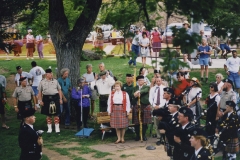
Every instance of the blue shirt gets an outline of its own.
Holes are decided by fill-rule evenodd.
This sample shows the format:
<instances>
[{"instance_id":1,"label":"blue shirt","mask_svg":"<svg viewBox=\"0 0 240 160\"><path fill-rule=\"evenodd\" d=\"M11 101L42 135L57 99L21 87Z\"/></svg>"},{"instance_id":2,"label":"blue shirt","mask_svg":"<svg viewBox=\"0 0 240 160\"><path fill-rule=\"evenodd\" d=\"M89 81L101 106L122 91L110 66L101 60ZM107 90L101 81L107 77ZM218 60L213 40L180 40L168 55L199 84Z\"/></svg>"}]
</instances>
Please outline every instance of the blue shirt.
<instances>
[{"instance_id":1,"label":"blue shirt","mask_svg":"<svg viewBox=\"0 0 240 160\"><path fill-rule=\"evenodd\" d=\"M198 52L204 52L202 51L209 52L211 50L210 47L206 45L207 46L202 46L202 45L198 47ZM201 53L200 56L200 58L209 58L210 55L209 54Z\"/></svg>"},{"instance_id":2,"label":"blue shirt","mask_svg":"<svg viewBox=\"0 0 240 160\"><path fill-rule=\"evenodd\" d=\"M68 96L69 88L71 88L71 83L69 78L63 79L61 76L59 79L58 77L58 82L61 87L61 89L63 93L63 94L65 97L66 98L70 97Z\"/></svg>"}]
</instances>

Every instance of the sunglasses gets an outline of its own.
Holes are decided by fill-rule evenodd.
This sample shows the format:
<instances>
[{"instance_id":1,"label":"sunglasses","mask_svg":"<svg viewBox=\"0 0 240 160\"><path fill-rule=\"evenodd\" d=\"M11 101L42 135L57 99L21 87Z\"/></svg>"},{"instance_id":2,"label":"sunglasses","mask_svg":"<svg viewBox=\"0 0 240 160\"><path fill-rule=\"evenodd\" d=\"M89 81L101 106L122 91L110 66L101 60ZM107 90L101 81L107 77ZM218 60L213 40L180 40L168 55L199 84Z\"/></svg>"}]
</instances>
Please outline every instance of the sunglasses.
<instances>
[{"instance_id":1,"label":"sunglasses","mask_svg":"<svg viewBox=\"0 0 240 160\"><path fill-rule=\"evenodd\" d=\"M215 88L212 86L210 86L210 88Z\"/></svg>"}]
</instances>

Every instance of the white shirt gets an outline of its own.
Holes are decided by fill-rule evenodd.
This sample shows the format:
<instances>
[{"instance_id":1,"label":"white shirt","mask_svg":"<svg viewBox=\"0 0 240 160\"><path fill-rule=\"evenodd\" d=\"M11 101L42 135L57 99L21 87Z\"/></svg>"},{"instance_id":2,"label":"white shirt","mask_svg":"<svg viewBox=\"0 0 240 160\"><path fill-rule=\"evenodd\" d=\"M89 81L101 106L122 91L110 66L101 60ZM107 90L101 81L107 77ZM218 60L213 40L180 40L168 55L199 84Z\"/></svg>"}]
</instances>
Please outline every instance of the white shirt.
<instances>
[{"instance_id":1,"label":"white shirt","mask_svg":"<svg viewBox=\"0 0 240 160\"><path fill-rule=\"evenodd\" d=\"M120 91L116 91L113 96L113 103L116 104L123 104L123 94L121 90ZM126 109L127 113L129 113L131 109L130 108L130 101L128 93L126 91ZM111 95L110 93L108 100L108 105L107 112L110 113L110 109L112 105L111 102Z\"/></svg>"},{"instance_id":2,"label":"white shirt","mask_svg":"<svg viewBox=\"0 0 240 160\"><path fill-rule=\"evenodd\" d=\"M219 84L216 85L218 86L218 91L220 91L222 87L224 85L224 82L221 81ZM216 83L217 83L217 82Z\"/></svg>"},{"instance_id":3,"label":"white shirt","mask_svg":"<svg viewBox=\"0 0 240 160\"><path fill-rule=\"evenodd\" d=\"M23 77L27 77L27 86L29 84L28 81L28 79L32 79L33 76L29 73L27 72L22 71L21 76ZM17 82L17 86L19 86L19 83L20 75L18 72L15 76L15 81Z\"/></svg>"},{"instance_id":4,"label":"white shirt","mask_svg":"<svg viewBox=\"0 0 240 160\"><path fill-rule=\"evenodd\" d=\"M156 106L158 91L160 88L160 104L159 106L160 108L164 106L166 102L166 99L163 99L164 90L162 90L166 87L165 86L161 84L160 86L155 85L155 86L150 89L149 96L149 100L150 104L154 107Z\"/></svg>"},{"instance_id":5,"label":"white shirt","mask_svg":"<svg viewBox=\"0 0 240 160\"><path fill-rule=\"evenodd\" d=\"M217 102L217 106L219 105L221 98L218 93L215 93L213 96L211 96L211 93L209 97L210 97L210 99L214 98L216 96L215 101ZM217 95L217 96L216 95Z\"/></svg>"},{"instance_id":6,"label":"white shirt","mask_svg":"<svg viewBox=\"0 0 240 160\"><path fill-rule=\"evenodd\" d=\"M135 35L133 39L132 44L137 45L138 47L139 43L139 42L141 38L141 34L139 33Z\"/></svg>"},{"instance_id":7,"label":"white shirt","mask_svg":"<svg viewBox=\"0 0 240 160\"><path fill-rule=\"evenodd\" d=\"M225 64L227 66L228 70L229 71L235 73L237 73L239 71L240 63L240 58L238 57L235 58L231 57L229 58L228 58Z\"/></svg>"},{"instance_id":8,"label":"white shirt","mask_svg":"<svg viewBox=\"0 0 240 160\"><path fill-rule=\"evenodd\" d=\"M202 148L201 146L198 150L195 150L195 155L197 156L200 151Z\"/></svg>"},{"instance_id":9,"label":"white shirt","mask_svg":"<svg viewBox=\"0 0 240 160\"><path fill-rule=\"evenodd\" d=\"M42 67L38 66L34 67L30 70L29 74L30 73L33 77L33 82L32 86L38 86L41 80L42 80L42 76L46 73L45 72Z\"/></svg>"},{"instance_id":10,"label":"white shirt","mask_svg":"<svg viewBox=\"0 0 240 160\"><path fill-rule=\"evenodd\" d=\"M228 113L228 118L233 112L234 111Z\"/></svg>"},{"instance_id":11,"label":"white shirt","mask_svg":"<svg viewBox=\"0 0 240 160\"><path fill-rule=\"evenodd\" d=\"M7 84L7 82L5 76L1 75L0 76L0 84L2 84L2 86L6 88Z\"/></svg>"},{"instance_id":12,"label":"white shirt","mask_svg":"<svg viewBox=\"0 0 240 160\"><path fill-rule=\"evenodd\" d=\"M149 45L149 40L146 36L146 38L141 38L139 41L140 44L145 45L143 46Z\"/></svg>"},{"instance_id":13,"label":"white shirt","mask_svg":"<svg viewBox=\"0 0 240 160\"><path fill-rule=\"evenodd\" d=\"M102 78L96 81L91 82L91 89L93 90L95 85L96 85L98 89L98 93L101 95L110 94L111 92L111 87L114 85L115 81L111 76L109 76L105 78L107 79L103 80Z\"/></svg>"},{"instance_id":14,"label":"white shirt","mask_svg":"<svg viewBox=\"0 0 240 160\"><path fill-rule=\"evenodd\" d=\"M191 102L192 100L194 100L195 97L196 97L197 94L199 95L197 96L198 98L201 98L202 97L202 93L198 94L201 91L202 92L202 89L198 87L195 88L192 88L187 96L188 99L188 103Z\"/></svg>"},{"instance_id":15,"label":"white shirt","mask_svg":"<svg viewBox=\"0 0 240 160\"><path fill-rule=\"evenodd\" d=\"M89 73L91 74L85 73L84 72L83 76L86 80L86 82L91 82L95 80L95 78L93 72Z\"/></svg>"},{"instance_id":16,"label":"white shirt","mask_svg":"<svg viewBox=\"0 0 240 160\"><path fill-rule=\"evenodd\" d=\"M37 35L36 38L36 40L42 40L43 39L41 35Z\"/></svg>"},{"instance_id":17,"label":"white shirt","mask_svg":"<svg viewBox=\"0 0 240 160\"><path fill-rule=\"evenodd\" d=\"M182 125L182 129L186 129L184 128L190 123L185 124L183 127Z\"/></svg>"}]
</instances>

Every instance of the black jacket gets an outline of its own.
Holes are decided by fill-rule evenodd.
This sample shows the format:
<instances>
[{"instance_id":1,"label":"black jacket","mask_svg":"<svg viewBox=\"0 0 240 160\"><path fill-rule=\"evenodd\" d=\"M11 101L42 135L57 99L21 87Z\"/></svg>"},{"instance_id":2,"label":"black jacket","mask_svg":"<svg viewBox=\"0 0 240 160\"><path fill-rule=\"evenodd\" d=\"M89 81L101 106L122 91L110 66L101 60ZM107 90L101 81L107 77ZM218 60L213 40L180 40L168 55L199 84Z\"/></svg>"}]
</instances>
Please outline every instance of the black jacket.
<instances>
[{"instance_id":1,"label":"black jacket","mask_svg":"<svg viewBox=\"0 0 240 160\"><path fill-rule=\"evenodd\" d=\"M18 139L21 150L20 160L39 160L41 157L41 146L38 145L37 141L39 136L38 136L37 132L28 125L24 123L22 127L20 129L19 135Z\"/></svg>"},{"instance_id":2,"label":"black jacket","mask_svg":"<svg viewBox=\"0 0 240 160\"><path fill-rule=\"evenodd\" d=\"M196 157L195 152L193 154L190 160L211 160L212 158L210 153L209 150L205 149L207 148L202 148L197 155Z\"/></svg>"}]
</instances>

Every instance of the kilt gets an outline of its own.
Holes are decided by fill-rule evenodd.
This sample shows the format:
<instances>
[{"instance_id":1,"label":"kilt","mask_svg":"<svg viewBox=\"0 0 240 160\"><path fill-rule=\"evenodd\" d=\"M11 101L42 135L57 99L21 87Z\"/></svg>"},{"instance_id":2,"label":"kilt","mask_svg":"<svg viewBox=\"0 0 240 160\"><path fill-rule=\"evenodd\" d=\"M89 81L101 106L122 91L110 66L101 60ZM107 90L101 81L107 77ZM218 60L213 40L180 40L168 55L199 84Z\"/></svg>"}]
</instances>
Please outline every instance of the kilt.
<instances>
[{"instance_id":1,"label":"kilt","mask_svg":"<svg viewBox=\"0 0 240 160\"><path fill-rule=\"evenodd\" d=\"M152 45L153 52L160 52L161 48L161 42L153 42Z\"/></svg>"},{"instance_id":2,"label":"kilt","mask_svg":"<svg viewBox=\"0 0 240 160\"><path fill-rule=\"evenodd\" d=\"M27 43L26 46L26 48L35 48L35 47L34 43Z\"/></svg>"},{"instance_id":3,"label":"kilt","mask_svg":"<svg viewBox=\"0 0 240 160\"><path fill-rule=\"evenodd\" d=\"M93 100L94 100L98 99L97 92L96 90L91 90L92 95L91 95L90 99Z\"/></svg>"},{"instance_id":4,"label":"kilt","mask_svg":"<svg viewBox=\"0 0 240 160\"><path fill-rule=\"evenodd\" d=\"M239 151L239 143L238 138L231 138L229 142L228 141L226 148L225 146L225 151L228 153L232 153L232 154L240 152Z\"/></svg>"},{"instance_id":5,"label":"kilt","mask_svg":"<svg viewBox=\"0 0 240 160\"><path fill-rule=\"evenodd\" d=\"M21 114L26 110L30 109L28 108L33 108L31 100L27 101L18 101L18 108L19 112L17 114L17 119L20 119L21 121L22 117Z\"/></svg>"},{"instance_id":6,"label":"kilt","mask_svg":"<svg viewBox=\"0 0 240 160\"><path fill-rule=\"evenodd\" d=\"M124 128L128 127L129 122L128 119L126 111L124 113L123 109L123 105L113 105L112 108L112 112L110 116L110 126L113 128Z\"/></svg>"},{"instance_id":7,"label":"kilt","mask_svg":"<svg viewBox=\"0 0 240 160\"><path fill-rule=\"evenodd\" d=\"M41 110L41 114L43 114L49 116L56 115L60 115L61 113L60 107L60 103L59 98L60 100L59 94L54 94L56 95L43 95L43 99L42 100L44 104L44 106L42 106ZM49 112L51 102L54 102L56 107L56 112L54 113L50 113L50 110Z\"/></svg>"},{"instance_id":8,"label":"kilt","mask_svg":"<svg viewBox=\"0 0 240 160\"><path fill-rule=\"evenodd\" d=\"M147 105L141 104L141 116L142 124L148 124L152 123L151 110L152 110L150 105ZM139 123L138 109L138 105L134 105L133 108L133 117L132 121L133 121L132 123L136 125L140 124Z\"/></svg>"}]
</instances>

